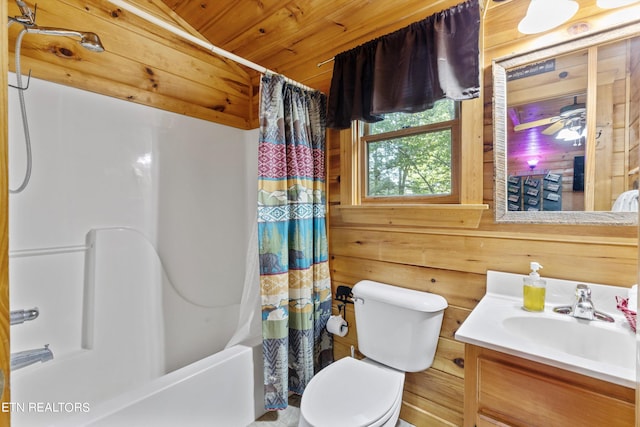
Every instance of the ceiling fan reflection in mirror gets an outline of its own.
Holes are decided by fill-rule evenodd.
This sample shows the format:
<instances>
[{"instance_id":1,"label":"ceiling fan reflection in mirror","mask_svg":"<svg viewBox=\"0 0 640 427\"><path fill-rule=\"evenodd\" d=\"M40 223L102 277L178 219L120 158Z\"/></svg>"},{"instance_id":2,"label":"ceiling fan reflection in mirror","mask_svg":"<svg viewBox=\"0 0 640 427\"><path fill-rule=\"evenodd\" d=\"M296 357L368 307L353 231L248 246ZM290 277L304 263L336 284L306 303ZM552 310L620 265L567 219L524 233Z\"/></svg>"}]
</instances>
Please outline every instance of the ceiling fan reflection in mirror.
<instances>
[{"instance_id":1,"label":"ceiling fan reflection in mirror","mask_svg":"<svg viewBox=\"0 0 640 427\"><path fill-rule=\"evenodd\" d=\"M578 103L578 96L574 96L574 103L560 107L558 115L518 124L513 127L516 132L541 126L547 126L542 132L542 134L549 135L555 134L563 129L577 125L584 125L586 113L586 104L582 103Z\"/></svg>"}]
</instances>

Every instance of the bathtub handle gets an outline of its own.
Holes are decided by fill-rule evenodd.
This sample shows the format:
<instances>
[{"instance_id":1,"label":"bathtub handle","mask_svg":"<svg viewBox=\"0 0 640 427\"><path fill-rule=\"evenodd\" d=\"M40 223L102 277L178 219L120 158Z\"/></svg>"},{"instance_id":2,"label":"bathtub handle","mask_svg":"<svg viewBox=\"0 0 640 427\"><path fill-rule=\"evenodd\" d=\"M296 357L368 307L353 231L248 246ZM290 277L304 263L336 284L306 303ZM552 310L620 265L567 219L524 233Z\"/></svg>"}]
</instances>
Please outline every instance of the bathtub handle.
<instances>
[{"instance_id":1,"label":"bathtub handle","mask_svg":"<svg viewBox=\"0 0 640 427\"><path fill-rule=\"evenodd\" d=\"M27 310L16 310L10 312L10 325L16 325L24 323L26 321L31 321L36 319L39 315L39 308L35 307Z\"/></svg>"}]
</instances>

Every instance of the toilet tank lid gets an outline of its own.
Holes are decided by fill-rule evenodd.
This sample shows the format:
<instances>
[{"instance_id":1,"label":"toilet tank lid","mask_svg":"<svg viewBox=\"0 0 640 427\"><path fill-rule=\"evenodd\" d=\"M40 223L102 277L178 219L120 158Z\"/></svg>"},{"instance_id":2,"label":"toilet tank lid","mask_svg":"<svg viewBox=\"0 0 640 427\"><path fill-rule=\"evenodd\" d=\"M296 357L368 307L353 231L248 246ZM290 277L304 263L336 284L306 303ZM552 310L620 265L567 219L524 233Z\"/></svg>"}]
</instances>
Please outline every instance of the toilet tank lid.
<instances>
[{"instance_id":1,"label":"toilet tank lid","mask_svg":"<svg viewBox=\"0 0 640 427\"><path fill-rule=\"evenodd\" d=\"M448 307L448 303L444 297L431 293L414 290L368 280L363 280L354 285L352 292L355 298L370 299L391 304L401 307L424 312L435 312L443 310Z\"/></svg>"}]
</instances>

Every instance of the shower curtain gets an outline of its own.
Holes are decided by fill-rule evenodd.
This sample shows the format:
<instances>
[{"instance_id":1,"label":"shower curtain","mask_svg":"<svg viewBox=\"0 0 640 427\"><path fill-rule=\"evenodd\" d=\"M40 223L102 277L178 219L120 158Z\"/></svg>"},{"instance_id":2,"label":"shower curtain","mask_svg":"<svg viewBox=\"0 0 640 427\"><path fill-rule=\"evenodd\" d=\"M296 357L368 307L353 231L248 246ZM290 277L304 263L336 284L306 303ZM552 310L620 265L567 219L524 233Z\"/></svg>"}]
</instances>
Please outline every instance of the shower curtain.
<instances>
[{"instance_id":1,"label":"shower curtain","mask_svg":"<svg viewBox=\"0 0 640 427\"><path fill-rule=\"evenodd\" d=\"M325 220L325 153L326 99L324 94L305 90L285 82L281 75L264 74L261 83L260 123L258 171L258 229L264 365L265 407L268 411L287 408L289 392L301 394L315 372L332 361L332 340L325 327L331 312L331 290Z\"/></svg>"}]
</instances>

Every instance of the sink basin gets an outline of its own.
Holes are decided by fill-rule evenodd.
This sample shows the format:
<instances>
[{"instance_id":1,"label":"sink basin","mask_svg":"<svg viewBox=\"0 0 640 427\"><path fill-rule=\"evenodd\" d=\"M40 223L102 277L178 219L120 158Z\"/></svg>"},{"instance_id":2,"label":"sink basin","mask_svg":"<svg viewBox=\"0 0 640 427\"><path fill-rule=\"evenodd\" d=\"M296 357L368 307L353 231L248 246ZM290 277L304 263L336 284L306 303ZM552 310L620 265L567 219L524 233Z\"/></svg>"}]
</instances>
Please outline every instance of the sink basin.
<instances>
[{"instance_id":1,"label":"sink basin","mask_svg":"<svg viewBox=\"0 0 640 427\"><path fill-rule=\"evenodd\" d=\"M502 322L507 331L522 337L539 345L586 359L601 362L611 363L629 369L634 369L635 359L635 341L628 331L618 328L608 328L606 324L600 324L595 321L580 320L569 317L560 317L556 318L544 317L515 316L506 318Z\"/></svg>"},{"instance_id":2,"label":"sink basin","mask_svg":"<svg viewBox=\"0 0 640 427\"><path fill-rule=\"evenodd\" d=\"M547 278L546 301L544 312L527 312L522 307L522 275L501 272L489 271L487 275L487 292L456 332L455 338L460 341L534 361L635 389L636 373L636 336L621 313L616 308L616 296L627 297L629 288L597 284L589 284L594 305L613 319L611 323L599 320L586 320L554 312L554 307L571 305L575 298L576 282L558 279Z\"/></svg>"}]
</instances>

